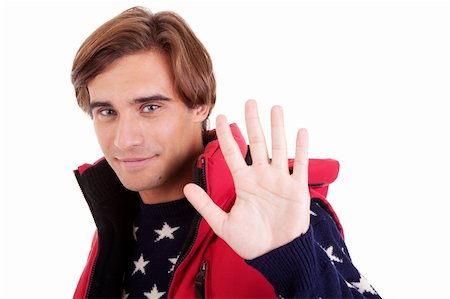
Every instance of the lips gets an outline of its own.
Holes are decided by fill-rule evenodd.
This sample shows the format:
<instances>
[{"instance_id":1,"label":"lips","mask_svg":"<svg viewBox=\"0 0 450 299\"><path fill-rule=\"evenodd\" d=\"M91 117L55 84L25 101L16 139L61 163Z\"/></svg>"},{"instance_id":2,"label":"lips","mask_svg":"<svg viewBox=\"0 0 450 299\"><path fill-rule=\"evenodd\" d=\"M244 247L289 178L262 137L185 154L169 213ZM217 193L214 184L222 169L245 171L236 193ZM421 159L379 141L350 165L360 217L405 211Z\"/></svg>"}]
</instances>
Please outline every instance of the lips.
<instances>
[{"instance_id":1,"label":"lips","mask_svg":"<svg viewBox=\"0 0 450 299\"><path fill-rule=\"evenodd\" d=\"M150 156L152 157L141 157L135 158L137 157L129 158L118 158L117 160L122 167L129 170L137 170L145 167L155 156Z\"/></svg>"}]
</instances>

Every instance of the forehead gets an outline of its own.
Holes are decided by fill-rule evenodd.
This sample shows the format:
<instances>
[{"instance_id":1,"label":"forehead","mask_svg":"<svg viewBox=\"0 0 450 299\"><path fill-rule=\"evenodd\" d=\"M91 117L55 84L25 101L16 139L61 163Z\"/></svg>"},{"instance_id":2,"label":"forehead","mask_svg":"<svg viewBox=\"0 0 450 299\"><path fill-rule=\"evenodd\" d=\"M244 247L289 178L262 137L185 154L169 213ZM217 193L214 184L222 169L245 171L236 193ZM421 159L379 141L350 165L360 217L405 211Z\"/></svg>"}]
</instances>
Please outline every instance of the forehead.
<instances>
[{"instance_id":1,"label":"forehead","mask_svg":"<svg viewBox=\"0 0 450 299\"><path fill-rule=\"evenodd\" d=\"M154 93L163 94L170 96L174 94L173 78L167 56L157 51L145 51L121 57L108 66L103 72L98 75L88 83L88 88L91 100L106 100L111 101L117 99L121 99L126 100L132 98L147 96Z\"/></svg>"}]
</instances>

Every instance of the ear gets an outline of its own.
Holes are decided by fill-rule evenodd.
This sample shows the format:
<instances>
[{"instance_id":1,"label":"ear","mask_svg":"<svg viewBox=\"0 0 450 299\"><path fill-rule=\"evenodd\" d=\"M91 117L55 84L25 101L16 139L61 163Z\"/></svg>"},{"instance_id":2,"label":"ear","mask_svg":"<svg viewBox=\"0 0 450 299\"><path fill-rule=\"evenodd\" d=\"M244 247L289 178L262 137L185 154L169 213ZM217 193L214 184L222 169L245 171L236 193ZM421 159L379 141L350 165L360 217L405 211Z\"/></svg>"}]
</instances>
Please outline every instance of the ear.
<instances>
[{"instance_id":1,"label":"ear","mask_svg":"<svg viewBox=\"0 0 450 299\"><path fill-rule=\"evenodd\" d=\"M199 105L194 108L193 107L193 112L195 120L195 121L199 122L203 122L209 115L210 110L209 106L205 104L206 105Z\"/></svg>"}]
</instances>

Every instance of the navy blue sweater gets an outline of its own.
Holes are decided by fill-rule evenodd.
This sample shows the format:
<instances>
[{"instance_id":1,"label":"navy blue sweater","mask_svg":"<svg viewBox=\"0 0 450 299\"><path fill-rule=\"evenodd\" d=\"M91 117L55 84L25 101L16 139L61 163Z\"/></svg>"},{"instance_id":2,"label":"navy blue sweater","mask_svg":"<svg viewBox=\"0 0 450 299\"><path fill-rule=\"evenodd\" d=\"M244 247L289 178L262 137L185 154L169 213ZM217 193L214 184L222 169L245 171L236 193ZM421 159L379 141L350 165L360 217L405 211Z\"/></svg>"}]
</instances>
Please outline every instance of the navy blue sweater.
<instances>
[{"instance_id":1,"label":"navy blue sweater","mask_svg":"<svg viewBox=\"0 0 450 299\"><path fill-rule=\"evenodd\" d=\"M335 222L323 208L313 201L311 208L311 225L306 234L285 245L247 263L261 272L273 286L277 294L282 298L349 298L360 297L379 298L378 294L353 265L344 242ZM162 204L150 205L140 204L140 211L136 220L137 225L133 231L134 238L136 242L133 251L133 258L129 263L130 267L125 276L124 298L144 298L151 295L159 295L154 298L167 298L167 293L169 286L169 275L173 270L174 265L170 261L176 259L193 217L195 211L186 199ZM167 228L172 227L168 234L162 239L159 229L163 222Z\"/></svg>"},{"instance_id":2,"label":"navy blue sweater","mask_svg":"<svg viewBox=\"0 0 450 299\"><path fill-rule=\"evenodd\" d=\"M352 262L343 239L334 221L326 211L317 203L311 203L311 224L307 233L287 244L253 260L247 260L247 263L261 272L272 285L280 298L380 298L379 294L359 272Z\"/></svg>"},{"instance_id":3,"label":"navy blue sweater","mask_svg":"<svg viewBox=\"0 0 450 299\"><path fill-rule=\"evenodd\" d=\"M247 263L261 272L273 286L277 294L282 298L379 298L378 294L353 265L343 239L334 221L324 209L317 203L313 202L311 208L311 225L306 234L285 245ZM169 261L176 258L196 210L185 200L153 205L140 204L140 211L136 220L138 225L134 230L134 237L137 243L134 249L133 260L129 262L130 267L125 278L124 298L146 298L142 295L154 295L160 298L167 298L169 275L173 266ZM169 228L169 222L172 227L167 237L155 239L163 222ZM140 258L142 263L137 263Z\"/></svg>"}]
</instances>

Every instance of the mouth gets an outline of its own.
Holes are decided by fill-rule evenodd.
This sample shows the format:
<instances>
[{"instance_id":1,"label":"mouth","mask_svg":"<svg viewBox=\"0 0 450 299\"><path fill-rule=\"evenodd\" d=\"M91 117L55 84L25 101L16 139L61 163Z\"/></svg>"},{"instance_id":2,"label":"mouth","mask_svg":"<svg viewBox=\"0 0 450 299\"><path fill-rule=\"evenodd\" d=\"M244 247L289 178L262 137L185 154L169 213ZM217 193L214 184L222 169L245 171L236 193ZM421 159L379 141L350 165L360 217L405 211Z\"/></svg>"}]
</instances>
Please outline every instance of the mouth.
<instances>
[{"instance_id":1,"label":"mouth","mask_svg":"<svg viewBox=\"0 0 450 299\"><path fill-rule=\"evenodd\" d=\"M155 156L149 156L151 157L147 157L119 158L121 159L117 158L116 159L123 168L129 170L137 170L145 167Z\"/></svg>"}]
</instances>

